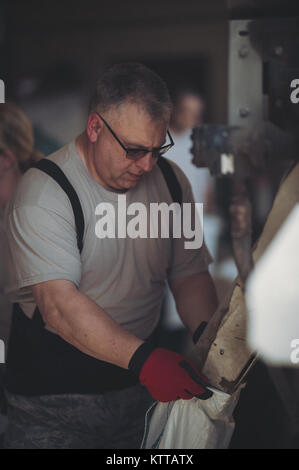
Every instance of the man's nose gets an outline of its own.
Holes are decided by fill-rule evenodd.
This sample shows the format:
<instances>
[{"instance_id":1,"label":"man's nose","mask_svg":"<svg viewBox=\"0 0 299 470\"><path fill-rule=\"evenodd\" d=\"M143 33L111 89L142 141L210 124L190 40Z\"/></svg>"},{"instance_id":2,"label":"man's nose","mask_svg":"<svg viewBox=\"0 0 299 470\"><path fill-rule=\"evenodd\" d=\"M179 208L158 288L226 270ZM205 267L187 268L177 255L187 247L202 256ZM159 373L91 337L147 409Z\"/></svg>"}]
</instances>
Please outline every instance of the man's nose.
<instances>
[{"instance_id":1,"label":"man's nose","mask_svg":"<svg viewBox=\"0 0 299 470\"><path fill-rule=\"evenodd\" d=\"M153 161L152 154L153 153L149 152L147 154L136 162L137 166L143 170L144 172L148 172L151 171L152 168L154 163Z\"/></svg>"}]
</instances>

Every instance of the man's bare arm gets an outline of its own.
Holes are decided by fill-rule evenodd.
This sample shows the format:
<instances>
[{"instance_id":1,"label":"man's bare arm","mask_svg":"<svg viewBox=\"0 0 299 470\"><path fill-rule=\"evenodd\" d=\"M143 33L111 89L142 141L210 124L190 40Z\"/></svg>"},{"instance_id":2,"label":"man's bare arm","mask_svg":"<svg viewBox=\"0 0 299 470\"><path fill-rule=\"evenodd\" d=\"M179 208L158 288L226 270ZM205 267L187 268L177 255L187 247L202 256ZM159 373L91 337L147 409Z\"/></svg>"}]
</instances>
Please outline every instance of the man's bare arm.
<instances>
[{"instance_id":1,"label":"man's bare arm","mask_svg":"<svg viewBox=\"0 0 299 470\"><path fill-rule=\"evenodd\" d=\"M173 280L169 282L170 287L175 299L177 310L183 322L192 335L203 321L208 322L217 308L218 302L215 286L213 281L208 271L205 272L194 275L184 279L177 280Z\"/></svg>"},{"instance_id":2,"label":"man's bare arm","mask_svg":"<svg viewBox=\"0 0 299 470\"><path fill-rule=\"evenodd\" d=\"M130 333L116 322L99 306L85 295L78 291L72 282L65 280L53 280L44 282L31 286L34 297L45 323L56 331L55 332L65 340L83 352L93 357L119 366L123 368L127 369L130 358L143 341Z\"/></svg>"}]
</instances>

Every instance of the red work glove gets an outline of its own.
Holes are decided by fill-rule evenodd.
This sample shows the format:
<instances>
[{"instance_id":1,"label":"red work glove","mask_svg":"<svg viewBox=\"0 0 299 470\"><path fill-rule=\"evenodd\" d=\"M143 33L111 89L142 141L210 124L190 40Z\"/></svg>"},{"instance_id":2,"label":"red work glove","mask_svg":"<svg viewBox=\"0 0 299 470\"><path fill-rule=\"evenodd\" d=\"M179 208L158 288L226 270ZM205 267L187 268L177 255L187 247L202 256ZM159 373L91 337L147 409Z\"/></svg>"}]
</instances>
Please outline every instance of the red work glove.
<instances>
[{"instance_id":1,"label":"red work glove","mask_svg":"<svg viewBox=\"0 0 299 470\"><path fill-rule=\"evenodd\" d=\"M156 348L148 342L144 342L135 352L132 357L129 364L129 369L136 373L139 377L140 383L148 389L154 399L163 402L173 401L179 399L190 399L194 396L204 400L212 397L212 392L206 388L208 384L207 380L193 365L187 358L177 353L166 349Z\"/></svg>"}]
</instances>

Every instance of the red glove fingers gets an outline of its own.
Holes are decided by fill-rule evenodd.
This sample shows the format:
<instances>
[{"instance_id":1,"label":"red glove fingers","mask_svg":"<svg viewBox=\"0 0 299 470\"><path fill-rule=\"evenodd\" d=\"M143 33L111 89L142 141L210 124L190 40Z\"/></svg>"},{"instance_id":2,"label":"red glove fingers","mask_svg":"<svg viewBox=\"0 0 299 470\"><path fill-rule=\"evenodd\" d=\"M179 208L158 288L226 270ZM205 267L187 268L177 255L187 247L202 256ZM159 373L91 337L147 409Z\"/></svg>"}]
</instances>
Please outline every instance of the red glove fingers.
<instances>
[{"instance_id":1,"label":"red glove fingers","mask_svg":"<svg viewBox=\"0 0 299 470\"><path fill-rule=\"evenodd\" d=\"M180 354L161 348L156 348L146 341L136 350L131 359L129 365L129 369L133 370L139 377L140 383L145 386L156 400L163 402L173 401L181 398L189 400L194 396L203 399L208 399L213 393L206 388L208 384L207 380L193 365L190 361Z\"/></svg>"}]
</instances>

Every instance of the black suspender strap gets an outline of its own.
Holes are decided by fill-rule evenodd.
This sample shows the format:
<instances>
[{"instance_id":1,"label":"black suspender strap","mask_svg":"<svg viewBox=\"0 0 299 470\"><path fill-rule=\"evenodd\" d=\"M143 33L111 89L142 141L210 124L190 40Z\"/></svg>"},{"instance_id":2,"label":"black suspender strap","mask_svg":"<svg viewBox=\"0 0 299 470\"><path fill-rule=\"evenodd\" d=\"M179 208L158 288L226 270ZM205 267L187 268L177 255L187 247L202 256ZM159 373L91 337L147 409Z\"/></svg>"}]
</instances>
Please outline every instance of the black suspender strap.
<instances>
[{"instance_id":1,"label":"black suspender strap","mask_svg":"<svg viewBox=\"0 0 299 470\"><path fill-rule=\"evenodd\" d=\"M161 155L158 159L157 163L163 175L167 185L173 201L179 203L181 206L182 202L182 191L181 186L173 169L170 163L162 156Z\"/></svg>"},{"instance_id":2,"label":"black suspender strap","mask_svg":"<svg viewBox=\"0 0 299 470\"><path fill-rule=\"evenodd\" d=\"M76 228L77 244L80 253L82 252L83 246L84 224L84 218L82 209L80 201L77 194L75 190L61 169L52 161L48 159L44 158L35 164L33 166L53 178L57 183L64 191L67 195L70 201L73 210ZM32 320L37 326L43 327L44 323L38 307L36 307L33 316Z\"/></svg>"},{"instance_id":3,"label":"black suspender strap","mask_svg":"<svg viewBox=\"0 0 299 470\"><path fill-rule=\"evenodd\" d=\"M80 254L82 251L83 246L84 224L84 218L82 208L77 194L75 190L59 166L52 161L44 158L32 166L35 168L37 168L52 177L57 183L64 191L67 195L71 203L74 215L77 237L77 244Z\"/></svg>"}]
</instances>

